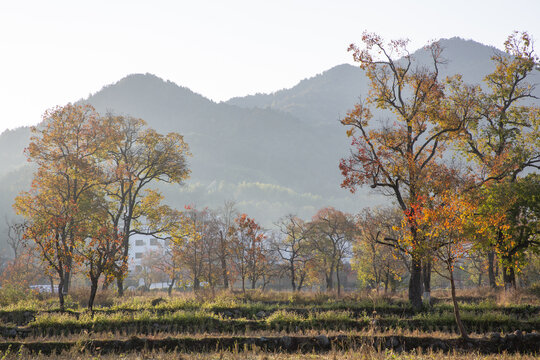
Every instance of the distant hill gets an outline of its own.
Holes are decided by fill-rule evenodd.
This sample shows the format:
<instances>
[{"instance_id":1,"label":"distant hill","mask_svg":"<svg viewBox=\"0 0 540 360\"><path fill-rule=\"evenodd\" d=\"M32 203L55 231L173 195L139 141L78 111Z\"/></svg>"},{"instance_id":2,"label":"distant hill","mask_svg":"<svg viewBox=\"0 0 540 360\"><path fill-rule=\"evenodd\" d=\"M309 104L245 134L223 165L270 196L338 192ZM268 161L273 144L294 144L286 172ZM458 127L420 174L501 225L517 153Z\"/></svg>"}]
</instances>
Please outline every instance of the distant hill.
<instances>
[{"instance_id":1,"label":"distant hill","mask_svg":"<svg viewBox=\"0 0 540 360\"><path fill-rule=\"evenodd\" d=\"M364 99L367 95L369 83L362 70L357 66L342 64L313 77L301 81L294 87L267 94L258 94L232 98L226 103L246 108L258 107L264 109L271 109L286 112L314 125L331 125L346 114L347 110L352 108L361 95ZM490 58L496 53L501 53L501 51L474 41L455 37L450 39L443 39L438 42L444 50L443 57L447 63L440 68L442 77L461 74L467 82L477 84L481 83L484 76L495 69ZM421 49L412 54L413 60L418 64L428 64L430 60L427 51Z\"/></svg>"},{"instance_id":2,"label":"distant hill","mask_svg":"<svg viewBox=\"0 0 540 360\"><path fill-rule=\"evenodd\" d=\"M338 168L339 159L348 154L349 142L339 121L361 96L367 97L368 83L361 69L355 66L344 64L299 82L296 86L270 94L258 94L216 103L188 89L150 74L136 74L128 76L81 101L91 103L101 113L111 112L143 118L150 126L163 133L174 131L184 135L193 155L189 160L192 176L183 187L162 186L167 202L179 207L189 203L201 206L219 207L226 200L236 199L239 210L246 212L267 226L287 213L295 213L303 217L311 217L318 208L329 205L352 212L387 200L366 189L353 196L339 187L341 180ZM23 149L27 146L30 133L28 128L21 128L0 134L0 208L5 215L12 216L11 204L17 192L29 186L32 173L23 155ZM448 64L442 68L443 75L463 74L465 81L477 83L494 68L489 59L497 49L468 40L453 38L441 41ZM413 54L419 65L427 60L425 51L419 50Z\"/></svg>"}]
</instances>

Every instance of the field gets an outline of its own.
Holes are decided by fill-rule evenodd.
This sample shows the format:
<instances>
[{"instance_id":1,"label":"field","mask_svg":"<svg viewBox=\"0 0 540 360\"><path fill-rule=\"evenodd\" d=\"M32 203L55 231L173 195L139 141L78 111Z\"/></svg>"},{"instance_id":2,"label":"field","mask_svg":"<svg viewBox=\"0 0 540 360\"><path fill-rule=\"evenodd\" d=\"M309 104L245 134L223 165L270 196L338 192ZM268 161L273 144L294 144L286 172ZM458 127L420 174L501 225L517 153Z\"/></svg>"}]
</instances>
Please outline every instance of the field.
<instances>
[{"instance_id":1,"label":"field","mask_svg":"<svg viewBox=\"0 0 540 360\"><path fill-rule=\"evenodd\" d=\"M334 294L320 293L261 292L255 291L244 294L227 292L218 293L176 294L169 298L163 293L131 294L120 299L106 293L98 300L101 304L93 314L80 305L75 296L68 298L69 311L59 312L54 298L19 301L0 308L0 358L47 358L160 359L171 358L194 359L236 359L241 358L264 359L365 359L434 359L459 358L496 359L500 358L533 359L540 349L540 303L536 296L522 292L511 295L491 292L463 291L459 295L463 321L471 336L469 341L459 340L448 293L435 293L432 306L416 314L405 299L395 296L387 297L364 293L346 294L337 300Z\"/></svg>"}]
</instances>

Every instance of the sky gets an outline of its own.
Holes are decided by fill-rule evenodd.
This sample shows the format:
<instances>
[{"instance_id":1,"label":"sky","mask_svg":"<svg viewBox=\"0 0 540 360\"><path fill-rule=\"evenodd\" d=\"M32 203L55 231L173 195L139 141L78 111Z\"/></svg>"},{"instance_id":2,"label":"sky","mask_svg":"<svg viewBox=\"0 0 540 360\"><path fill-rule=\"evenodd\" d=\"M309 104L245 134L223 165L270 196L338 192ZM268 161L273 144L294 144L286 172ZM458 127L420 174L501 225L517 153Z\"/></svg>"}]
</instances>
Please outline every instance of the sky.
<instances>
[{"instance_id":1,"label":"sky","mask_svg":"<svg viewBox=\"0 0 540 360\"><path fill-rule=\"evenodd\" d=\"M90 0L83 1L75 0L0 0L0 131L38 123L46 109L79 100L132 73L151 73L186 87L217 102L236 96L275 91L293 86L301 80L313 76L339 64L352 62L351 54L346 51L349 43L360 43L363 30L378 33L387 39L410 38L410 49L414 50L432 40L457 36L501 48L506 37L514 30L529 31L540 48L540 0L387 0L383 1L345 0L244 0L187 1L179 0Z\"/></svg>"}]
</instances>

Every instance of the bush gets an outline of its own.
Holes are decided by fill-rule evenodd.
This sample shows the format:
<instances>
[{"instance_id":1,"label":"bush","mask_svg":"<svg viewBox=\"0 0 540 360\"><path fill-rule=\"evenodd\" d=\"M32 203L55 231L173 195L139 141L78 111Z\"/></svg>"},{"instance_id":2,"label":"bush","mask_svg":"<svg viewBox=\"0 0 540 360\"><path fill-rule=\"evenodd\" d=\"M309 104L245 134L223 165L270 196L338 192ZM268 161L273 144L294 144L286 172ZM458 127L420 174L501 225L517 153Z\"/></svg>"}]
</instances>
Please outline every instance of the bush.
<instances>
[{"instance_id":1,"label":"bush","mask_svg":"<svg viewBox=\"0 0 540 360\"><path fill-rule=\"evenodd\" d=\"M6 306L10 305L15 304L21 301L26 300L38 299L40 295L38 291L10 284L5 284L0 290L0 306Z\"/></svg>"}]
</instances>

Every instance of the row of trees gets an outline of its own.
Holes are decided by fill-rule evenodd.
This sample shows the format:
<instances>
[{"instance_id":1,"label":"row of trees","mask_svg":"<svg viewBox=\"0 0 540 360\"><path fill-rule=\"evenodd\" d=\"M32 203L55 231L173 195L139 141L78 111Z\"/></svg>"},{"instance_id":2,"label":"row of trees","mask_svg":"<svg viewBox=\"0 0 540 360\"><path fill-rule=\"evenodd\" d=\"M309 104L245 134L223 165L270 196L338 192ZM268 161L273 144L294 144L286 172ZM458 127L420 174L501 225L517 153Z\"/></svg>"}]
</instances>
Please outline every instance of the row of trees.
<instances>
[{"instance_id":1,"label":"row of trees","mask_svg":"<svg viewBox=\"0 0 540 360\"><path fill-rule=\"evenodd\" d=\"M347 135L352 138L351 156L341 161L340 166L344 179L342 186L354 192L358 186L368 185L392 197L400 211L401 225L392 229L400 234L384 233L376 240L410 257L409 299L415 308L421 308L423 290L429 295L432 263L437 259L445 263L452 290L455 295L453 272L456 262L474 249L486 253L489 259L490 280L494 286L493 267L495 256L500 260L507 288L515 285L515 273L526 249L539 250L538 225L538 176L534 174L524 178L527 170L540 168L540 109L535 105L534 86L527 82L528 76L539 67L529 34L515 32L505 43L506 54L496 53L492 58L496 70L485 77L483 86L465 84L459 75L441 80L438 72L444 62L438 42L425 47L431 59L431 67L418 66L408 53L405 41L386 42L375 34L363 33L363 48L351 45L350 50L371 81L370 94L366 101L361 102L340 122L349 127ZM373 109L383 113L390 113L394 123L374 120ZM456 303L456 318L460 320ZM467 336L461 325L462 335Z\"/></svg>"},{"instance_id":2,"label":"row of trees","mask_svg":"<svg viewBox=\"0 0 540 360\"><path fill-rule=\"evenodd\" d=\"M314 286L341 294L342 276L357 277L359 282L348 283L358 289L365 288L386 292L401 288L403 281L409 278L412 258L407 249L395 245L392 241L408 236L399 208L387 208L366 209L354 216L332 208L322 208L309 222L291 214L283 217L275 225L274 230L264 230L251 218L236 211L232 203L227 203L219 210L188 208L185 212L183 232L159 243L159 248L143 255L141 270L133 272L133 277L143 276L147 287L152 281L168 282L170 293L176 285L183 287L188 286L196 290L204 285L213 290L217 288L237 288L243 291L248 287L265 289L269 286L297 291ZM487 282L481 276L487 270L488 262L482 249L470 238L457 242L437 243L442 238L456 238L465 221L469 221L471 207L445 199L449 203L443 209L424 209L423 216L430 221L430 232L423 235L430 238L433 248L431 269L437 274L438 286L446 286L443 279L451 280L449 270L455 266L460 268L460 283L481 286ZM519 276L524 285L538 280L538 276L530 276L527 267L519 267L527 272ZM529 176L524 180L538 187L540 183L536 176ZM475 230L471 227L472 236Z\"/></svg>"},{"instance_id":3,"label":"row of trees","mask_svg":"<svg viewBox=\"0 0 540 360\"><path fill-rule=\"evenodd\" d=\"M263 230L256 221L245 214L238 214L232 202L228 202L218 212L209 209L199 210L189 207L184 213L180 233L171 233L169 238L161 244L160 249L148 253L142 261L145 272L157 270L167 274L170 292L177 282L188 283L196 290L200 288L202 282L206 283L211 289L232 287L234 283L239 283L243 292L247 286L253 289L259 286L264 289L272 281L286 278L290 280L292 291L298 291L322 278L327 290L334 290L334 279L337 280L337 292L341 292L340 274L351 255L351 250L356 234L356 224L352 216L332 208L321 209L309 223L293 215L288 215L279 220L274 231Z\"/></svg>"}]
</instances>

